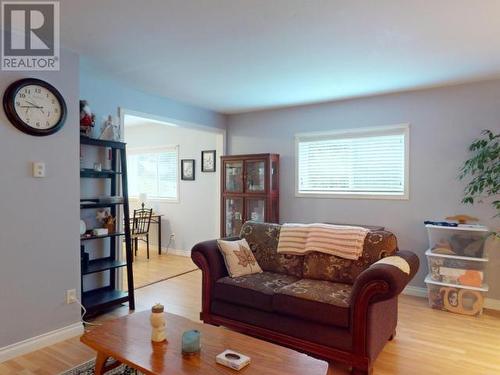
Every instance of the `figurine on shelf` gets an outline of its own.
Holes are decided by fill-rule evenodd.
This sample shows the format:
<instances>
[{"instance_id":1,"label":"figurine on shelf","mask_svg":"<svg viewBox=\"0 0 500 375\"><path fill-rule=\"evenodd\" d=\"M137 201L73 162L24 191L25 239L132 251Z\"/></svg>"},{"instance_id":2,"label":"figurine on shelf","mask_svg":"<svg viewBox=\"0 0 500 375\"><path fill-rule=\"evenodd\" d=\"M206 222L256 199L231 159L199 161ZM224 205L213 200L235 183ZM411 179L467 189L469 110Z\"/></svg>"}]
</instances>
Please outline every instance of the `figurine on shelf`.
<instances>
[{"instance_id":1,"label":"figurine on shelf","mask_svg":"<svg viewBox=\"0 0 500 375\"><path fill-rule=\"evenodd\" d=\"M87 100L80 100L80 133L86 136L90 136L92 129L95 125L95 115L91 111L90 107Z\"/></svg>"},{"instance_id":2,"label":"figurine on shelf","mask_svg":"<svg viewBox=\"0 0 500 375\"><path fill-rule=\"evenodd\" d=\"M112 216L108 210L98 210L96 214L96 220L102 223L103 224L103 228L107 229L109 234L114 233L115 229L115 225L116 219Z\"/></svg>"},{"instance_id":3,"label":"figurine on shelf","mask_svg":"<svg viewBox=\"0 0 500 375\"><path fill-rule=\"evenodd\" d=\"M116 219L113 216L109 215L104 220L104 227L108 229L108 233L114 233L115 229L115 223Z\"/></svg>"},{"instance_id":4,"label":"figurine on shelf","mask_svg":"<svg viewBox=\"0 0 500 375\"><path fill-rule=\"evenodd\" d=\"M112 117L114 116L109 115L107 120L104 122L99 139L106 140L116 141L120 141L120 127L117 123L117 121Z\"/></svg>"},{"instance_id":5,"label":"figurine on shelf","mask_svg":"<svg viewBox=\"0 0 500 375\"><path fill-rule=\"evenodd\" d=\"M156 343L165 342L166 340L166 322L164 312L164 306L158 303L152 307L151 317L150 315L150 321L152 329L151 340Z\"/></svg>"},{"instance_id":6,"label":"figurine on shelf","mask_svg":"<svg viewBox=\"0 0 500 375\"><path fill-rule=\"evenodd\" d=\"M98 210L96 213L96 220L102 223L104 223L109 214L110 213L106 210Z\"/></svg>"}]
</instances>

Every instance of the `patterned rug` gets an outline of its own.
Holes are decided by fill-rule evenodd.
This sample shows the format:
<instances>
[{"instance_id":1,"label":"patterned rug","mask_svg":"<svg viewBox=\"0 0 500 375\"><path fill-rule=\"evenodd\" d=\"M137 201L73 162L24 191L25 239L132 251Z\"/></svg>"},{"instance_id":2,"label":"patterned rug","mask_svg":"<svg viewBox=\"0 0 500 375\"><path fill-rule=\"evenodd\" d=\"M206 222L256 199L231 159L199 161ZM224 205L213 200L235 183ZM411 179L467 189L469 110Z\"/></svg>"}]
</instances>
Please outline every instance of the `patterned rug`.
<instances>
[{"instance_id":1,"label":"patterned rug","mask_svg":"<svg viewBox=\"0 0 500 375\"><path fill-rule=\"evenodd\" d=\"M60 374L61 375L94 375L95 359L90 361L69 370ZM125 365L122 365L106 373L106 375L143 375L142 373L131 368Z\"/></svg>"}]
</instances>

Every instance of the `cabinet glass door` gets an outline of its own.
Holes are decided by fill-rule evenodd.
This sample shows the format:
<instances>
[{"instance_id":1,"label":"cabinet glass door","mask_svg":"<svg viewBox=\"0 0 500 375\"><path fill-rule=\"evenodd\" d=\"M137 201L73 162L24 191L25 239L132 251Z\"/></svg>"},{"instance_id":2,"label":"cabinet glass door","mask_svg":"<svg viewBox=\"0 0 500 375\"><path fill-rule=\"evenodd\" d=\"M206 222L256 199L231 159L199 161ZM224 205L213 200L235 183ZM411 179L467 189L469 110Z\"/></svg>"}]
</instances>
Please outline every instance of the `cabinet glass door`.
<instances>
[{"instance_id":1,"label":"cabinet glass door","mask_svg":"<svg viewBox=\"0 0 500 375\"><path fill-rule=\"evenodd\" d=\"M224 163L225 183L225 192L243 192L243 161L228 161Z\"/></svg>"},{"instance_id":2,"label":"cabinet glass door","mask_svg":"<svg viewBox=\"0 0 500 375\"><path fill-rule=\"evenodd\" d=\"M240 233L241 227L243 223L243 198L225 198L225 213L224 217L225 223L225 236L238 236Z\"/></svg>"},{"instance_id":3,"label":"cabinet glass door","mask_svg":"<svg viewBox=\"0 0 500 375\"><path fill-rule=\"evenodd\" d=\"M246 220L249 220L259 222L265 222L265 198L246 198Z\"/></svg>"},{"instance_id":4,"label":"cabinet glass door","mask_svg":"<svg viewBox=\"0 0 500 375\"><path fill-rule=\"evenodd\" d=\"M265 164L266 164L264 160L256 160L252 161L245 161L246 173L246 192L259 192L257 193L265 192Z\"/></svg>"}]
</instances>

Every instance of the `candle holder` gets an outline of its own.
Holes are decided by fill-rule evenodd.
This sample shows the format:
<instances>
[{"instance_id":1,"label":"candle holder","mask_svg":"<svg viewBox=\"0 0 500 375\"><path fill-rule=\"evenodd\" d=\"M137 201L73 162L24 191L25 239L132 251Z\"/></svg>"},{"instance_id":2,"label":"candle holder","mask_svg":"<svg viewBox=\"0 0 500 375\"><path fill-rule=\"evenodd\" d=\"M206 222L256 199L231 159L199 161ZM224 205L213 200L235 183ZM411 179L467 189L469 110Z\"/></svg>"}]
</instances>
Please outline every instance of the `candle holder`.
<instances>
[{"instance_id":1,"label":"candle holder","mask_svg":"<svg viewBox=\"0 0 500 375\"><path fill-rule=\"evenodd\" d=\"M152 328L151 339L154 342L163 342L167 341L166 338L166 322L164 312L164 306L158 303L152 307L150 318L151 328Z\"/></svg>"},{"instance_id":2,"label":"candle holder","mask_svg":"<svg viewBox=\"0 0 500 375\"><path fill-rule=\"evenodd\" d=\"M200 333L198 330L191 330L183 333L182 338L182 356L190 356L194 355L199 354L201 350L201 346Z\"/></svg>"}]
</instances>

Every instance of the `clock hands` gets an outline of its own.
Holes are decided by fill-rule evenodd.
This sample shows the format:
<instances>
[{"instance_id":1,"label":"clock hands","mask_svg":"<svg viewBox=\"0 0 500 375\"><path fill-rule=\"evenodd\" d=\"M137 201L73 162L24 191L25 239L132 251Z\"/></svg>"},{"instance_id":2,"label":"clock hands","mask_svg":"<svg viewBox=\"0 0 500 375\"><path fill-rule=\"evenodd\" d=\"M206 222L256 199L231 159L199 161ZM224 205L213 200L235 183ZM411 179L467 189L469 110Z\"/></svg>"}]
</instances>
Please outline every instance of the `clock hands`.
<instances>
[{"instance_id":1,"label":"clock hands","mask_svg":"<svg viewBox=\"0 0 500 375\"><path fill-rule=\"evenodd\" d=\"M44 108L43 106L39 106L34 103L31 102L25 99L25 102L31 105L29 106L21 106L19 107L26 108L27 108L26 111L27 114L29 108L38 108L43 113L41 114L45 114L44 110L42 109Z\"/></svg>"},{"instance_id":2,"label":"clock hands","mask_svg":"<svg viewBox=\"0 0 500 375\"><path fill-rule=\"evenodd\" d=\"M44 106L39 106L27 100L24 100L34 108L42 109L43 107Z\"/></svg>"}]
</instances>

